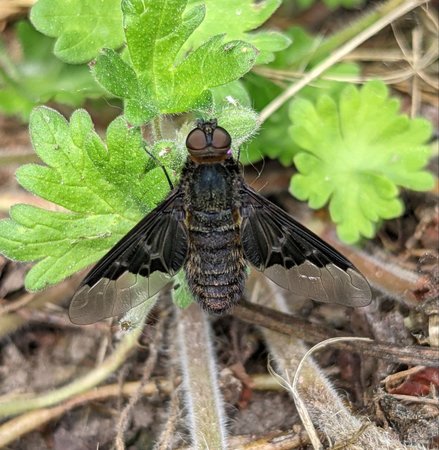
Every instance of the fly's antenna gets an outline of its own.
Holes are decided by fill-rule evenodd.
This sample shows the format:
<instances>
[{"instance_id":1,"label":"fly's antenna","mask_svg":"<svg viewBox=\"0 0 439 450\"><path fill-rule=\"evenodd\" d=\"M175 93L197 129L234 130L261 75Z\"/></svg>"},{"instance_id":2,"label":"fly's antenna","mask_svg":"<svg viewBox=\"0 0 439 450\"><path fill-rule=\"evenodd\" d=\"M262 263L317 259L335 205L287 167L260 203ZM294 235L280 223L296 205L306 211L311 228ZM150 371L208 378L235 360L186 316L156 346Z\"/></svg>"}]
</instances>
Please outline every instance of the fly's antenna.
<instances>
[{"instance_id":1,"label":"fly's antenna","mask_svg":"<svg viewBox=\"0 0 439 450\"><path fill-rule=\"evenodd\" d=\"M171 180L166 168L160 160L144 146L143 147L145 151L163 171L171 190L175 189L174 188L174 186Z\"/></svg>"}]
</instances>

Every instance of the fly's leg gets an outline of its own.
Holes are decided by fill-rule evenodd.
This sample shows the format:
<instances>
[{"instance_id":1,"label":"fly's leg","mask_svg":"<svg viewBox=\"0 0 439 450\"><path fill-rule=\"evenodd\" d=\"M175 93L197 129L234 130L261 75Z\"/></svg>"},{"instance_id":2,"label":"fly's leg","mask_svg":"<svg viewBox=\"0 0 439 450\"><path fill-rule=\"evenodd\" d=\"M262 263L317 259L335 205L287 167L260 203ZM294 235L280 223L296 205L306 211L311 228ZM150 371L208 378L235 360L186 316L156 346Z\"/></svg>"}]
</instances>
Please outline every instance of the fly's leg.
<instances>
[{"instance_id":1,"label":"fly's leg","mask_svg":"<svg viewBox=\"0 0 439 450\"><path fill-rule=\"evenodd\" d=\"M153 154L144 146L144 149L145 151L163 171L171 190L175 189L174 188L174 186L165 167L159 159Z\"/></svg>"}]
</instances>

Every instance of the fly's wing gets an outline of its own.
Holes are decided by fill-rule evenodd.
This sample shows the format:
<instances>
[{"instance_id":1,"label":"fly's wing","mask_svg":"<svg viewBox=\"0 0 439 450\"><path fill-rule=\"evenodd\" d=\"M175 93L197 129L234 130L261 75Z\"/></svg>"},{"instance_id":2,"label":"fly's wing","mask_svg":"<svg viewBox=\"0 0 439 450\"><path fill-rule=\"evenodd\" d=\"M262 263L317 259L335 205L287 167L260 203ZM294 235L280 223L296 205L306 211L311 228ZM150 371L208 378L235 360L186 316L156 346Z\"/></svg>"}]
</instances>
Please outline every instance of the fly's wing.
<instances>
[{"instance_id":1,"label":"fly's wing","mask_svg":"<svg viewBox=\"0 0 439 450\"><path fill-rule=\"evenodd\" d=\"M320 302L337 303L352 307L365 306L371 302L371 292L369 284L359 271L343 256L313 233L297 222L280 208L248 187L244 185L241 212L242 218L241 237L245 257L254 267L280 286L294 293Z\"/></svg>"},{"instance_id":2,"label":"fly's wing","mask_svg":"<svg viewBox=\"0 0 439 450\"><path fill-rule=\"evenodd\" d=\"M74 296L70 305L69 314L71 321L76 324L89 324L110 317L120 315L135 307L161 290L164 286L170 282L172 276L182 267L187 255L187 232L184 220L184 211L181 198L181 192L176 191L144 218L99 261L83 281L80 287Z\"/></svg>"}]
</instances>

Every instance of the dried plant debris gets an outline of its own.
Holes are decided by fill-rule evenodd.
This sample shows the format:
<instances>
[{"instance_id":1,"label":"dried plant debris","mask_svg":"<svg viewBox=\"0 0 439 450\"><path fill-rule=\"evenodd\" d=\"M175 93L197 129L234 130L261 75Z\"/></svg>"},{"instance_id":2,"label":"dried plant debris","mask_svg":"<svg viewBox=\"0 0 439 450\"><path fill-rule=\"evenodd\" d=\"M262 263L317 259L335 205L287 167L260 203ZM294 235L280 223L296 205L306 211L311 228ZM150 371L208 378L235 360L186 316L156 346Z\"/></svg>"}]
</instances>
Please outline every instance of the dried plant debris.
<instances>
[{"instance_id":1,"label":"dried plant debris","mask_svg":"<svg viewBox=\"0 0 439 450\"><path fill-rule=\"evenodd\" d=\"M424 445L428 448L437 448L436 445L439 445L439 407L426 404L409 403L396 399L390 395L382 394L379 399L379 403L388 423L399 435L404 443L408 445Z\"/></svg>"}]
</instances>

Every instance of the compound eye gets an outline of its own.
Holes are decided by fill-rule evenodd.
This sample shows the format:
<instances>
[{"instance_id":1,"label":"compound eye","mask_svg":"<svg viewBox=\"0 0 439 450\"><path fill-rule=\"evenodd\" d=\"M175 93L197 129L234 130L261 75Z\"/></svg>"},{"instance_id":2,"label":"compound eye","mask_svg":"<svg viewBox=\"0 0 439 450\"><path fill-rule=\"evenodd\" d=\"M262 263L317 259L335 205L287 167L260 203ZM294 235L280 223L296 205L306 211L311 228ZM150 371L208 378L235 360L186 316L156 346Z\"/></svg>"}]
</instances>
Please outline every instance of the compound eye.
<instances>
[{"instance_id":1,"label":"compound eye","mask_svg":"<svg viewBox=\"0 0 439 450\"><path fill-rule=\"evenodd\" d=\"M224 128L218 127L213 131L212 143L212 147L216 148L217 149L229 149L231 146L231 138L229 134Z\"/></svg>"},{"instance_id":2,"label":"compound eye","mask_svg":"<svg viewBox=\"0 0 439 450\"><path fill-rule=\"evenodd\" d=\"M206 148L207 146L206 136L203 130L197 128L197 129L192 130L189 134L186 140L186 147L192 150L202 150Z\"/></svg>"}]
</instances>

